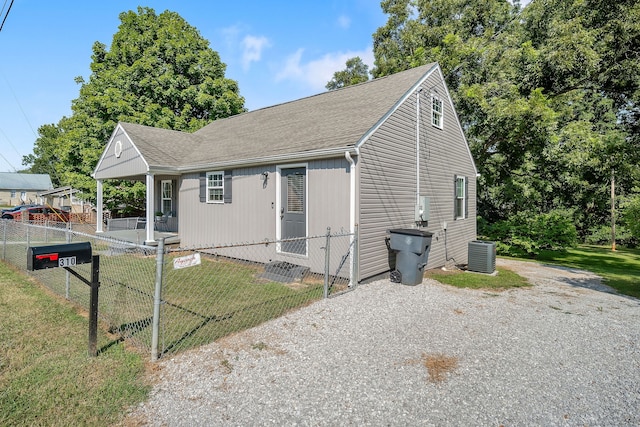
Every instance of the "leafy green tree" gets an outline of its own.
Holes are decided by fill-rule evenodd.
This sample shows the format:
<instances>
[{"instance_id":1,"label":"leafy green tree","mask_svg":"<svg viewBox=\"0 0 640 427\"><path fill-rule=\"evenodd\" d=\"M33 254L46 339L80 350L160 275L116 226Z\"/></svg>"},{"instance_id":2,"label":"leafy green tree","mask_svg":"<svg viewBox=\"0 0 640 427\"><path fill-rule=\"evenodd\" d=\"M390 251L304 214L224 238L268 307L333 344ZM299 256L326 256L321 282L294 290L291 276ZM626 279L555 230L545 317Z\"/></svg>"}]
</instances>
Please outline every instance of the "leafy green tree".
<instances>
[{"instance_id":1,"label":"leafy green tree","mask_svg":"<svg viewBox=\"0 0 640 427\"><path fill-rule=\"evenodd\" d=\"M39 136L34 145L34 153L23 157L22 165L30 167L28 169L30 173L39 174L49 174L54 186L59 186L60 182L55 167L59 160L55 152L56 142L60 135L60 129L54 124L42 125L38 130Z\"/></svg>"},{"instance_id":2,"label":"leafy green tree","mask_svg":"<svg viewBox=\"0 0 640 427\"><path fill-rule=\"evenodd\" d=\"M329 81L325 87L329 90L333 90L352 85L365 82L369 80L369 75L368 66L362 62L361 57L355 57L347 60L345 70L335 72L331 81Z\"/></svg>"},{"instance_id":3,"label":"leafy green tree","mask_svg":"<svg viewBox=\"0 0 640 427\"><path fill-rule=\"evenodd\" d=\"M640 188L635 188L633 194L625 198L621 206L623 223L633 236L636 239L640 241Z\"/></svg>"},{"instance_id":4,"label":"leafy green tree","mask_svg":"<svg viewBox=\"0 0 640 427\"><path fill-rule=\"evenodd\" d=\"M479 169L478 209L481 216L491 222L513 219L523 212L536 216L556 210L570 209L580 233L602 223L609 217L609 179L614 169L619 190L623 194L638 183L640 157L640 108L638 103L640 82L640 4L630 0L612 3L601 0L563 0L533 1L523 9L504 0L384 0L381 5L389 20L374 33L375 78L434 61L439 61Z\"/></svg>"},{"instance_id":5,"label":"leafy green tree","mask_svg":"<svg viewBox=\"0 0 640 427\"><path fill-rule=\"evenodd\" d=\"M237 83L224 77L226 66L198 31L176 13L167 11L157 15L153 9L140 7L135 11L122 12L119 17L121 22L109 48L99 42L94 43L89 81L79 77L75 81L81 85L79 97L72 101L72 116L63 118L52 128L42 128L32 157L23 159L32 166L48 158L56 158L56 174L61 184L70 185L81 190L85 196L95 196L95 181L90 177L108 140L119 120L174 130L194 131L214 120L244 112L244 99L240 96ZM105 205L112 209L123 205L131 209L144 207L144 183L128 183L109 181L105 183Z\"/></svg>"}]
</instances>

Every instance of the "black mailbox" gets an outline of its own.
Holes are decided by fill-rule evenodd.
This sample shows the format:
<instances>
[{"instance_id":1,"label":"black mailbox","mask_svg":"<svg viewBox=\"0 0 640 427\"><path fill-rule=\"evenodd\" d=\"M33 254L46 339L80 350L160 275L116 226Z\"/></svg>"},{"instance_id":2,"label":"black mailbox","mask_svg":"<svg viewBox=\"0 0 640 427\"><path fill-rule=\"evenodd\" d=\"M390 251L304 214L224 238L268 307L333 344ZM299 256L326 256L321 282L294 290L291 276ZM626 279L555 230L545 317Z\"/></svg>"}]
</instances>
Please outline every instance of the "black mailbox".
<instances>
[{"instance_id":1,"label":"black mailbox","mask_svg":"<svg viewBox=\"0 0 640 427\"><path fill-rule=\"evenodd\" d=\"M72 267L78 264L92 263L92 250L90 242L80 242L74 243L53 245L33 247L28 247L27 260L27 270L31 271L57 267Z\"/></svg>"}]
</instances>

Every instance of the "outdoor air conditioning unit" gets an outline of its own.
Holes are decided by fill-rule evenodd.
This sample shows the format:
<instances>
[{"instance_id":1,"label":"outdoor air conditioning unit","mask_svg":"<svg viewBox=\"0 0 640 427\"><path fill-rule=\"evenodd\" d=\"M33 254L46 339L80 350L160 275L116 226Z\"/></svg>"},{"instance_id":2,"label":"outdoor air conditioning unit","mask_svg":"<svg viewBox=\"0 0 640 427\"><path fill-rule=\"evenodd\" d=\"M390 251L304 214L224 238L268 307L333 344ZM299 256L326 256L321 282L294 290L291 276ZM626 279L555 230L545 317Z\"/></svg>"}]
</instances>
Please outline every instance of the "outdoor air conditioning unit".
<instances>
[{"instance_id":1,"label":"outdoor air conditioning unit","mask_svg":"<svg viewBox=\"0 0 640 427\"><path fill-rule=\"evenodd\" d=\"M471 241L468 245L468 270L471 271L491 274L495 272L496 258L496 246L495 242L487 241Z\"/></svg>"}]
</instances>

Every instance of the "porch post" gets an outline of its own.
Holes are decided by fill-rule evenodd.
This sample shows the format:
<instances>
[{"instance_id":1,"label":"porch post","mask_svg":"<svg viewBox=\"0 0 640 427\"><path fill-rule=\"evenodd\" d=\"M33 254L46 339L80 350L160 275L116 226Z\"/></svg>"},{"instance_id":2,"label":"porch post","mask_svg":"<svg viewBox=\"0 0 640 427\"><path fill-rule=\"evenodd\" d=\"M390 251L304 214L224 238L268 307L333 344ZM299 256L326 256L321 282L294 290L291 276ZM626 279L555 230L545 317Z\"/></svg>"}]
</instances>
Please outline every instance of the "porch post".
<instances>
[{"instance_id":1,"label":"porch post","mask_svg":"<svg viewBox=\"0 0 640 427\"><path fill-rule=\"evenodd\" d=\"M146 176L146 243L153 242L155 241L154 227L155 229L154 218L154 206L155 196L154 179L154 175L149 172Z\"/></svg>"},{"instance_id":2,"label":"porch post","mask_svg":"<svg viewBox=\"0 0 640 427\"><path fill-rule=\"evenodd\" d=\"M102 180L97 179L97 204L96 208L97 212L96 211L97 216L96 231L98 233L103 233L103 185Z\"/></svg>"}]
</instances>

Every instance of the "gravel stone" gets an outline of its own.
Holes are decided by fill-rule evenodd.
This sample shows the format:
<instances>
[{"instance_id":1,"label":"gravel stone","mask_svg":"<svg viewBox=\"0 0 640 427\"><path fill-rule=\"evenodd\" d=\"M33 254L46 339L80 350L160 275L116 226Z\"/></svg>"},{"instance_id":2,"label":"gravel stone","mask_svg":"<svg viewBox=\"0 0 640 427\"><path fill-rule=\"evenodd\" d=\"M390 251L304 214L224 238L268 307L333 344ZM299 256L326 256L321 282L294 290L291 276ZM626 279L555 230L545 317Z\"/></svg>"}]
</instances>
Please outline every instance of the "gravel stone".
<instances>
[{"instance_id":1,"label":"gravel stone","mask_svg":"<svg viewBox=\"0 0 640 427\"><path fill-rule=\"evenodd\" d=\"M530 279L535 286L504 291L458 289L427 279L419 286L407 286L382 280L357 287L353 292L316 303L240 333L158 363L154 388L148 401L130 411L128 423L153 426L367 426L461 426L640 426L640 300L617 294L593 274L580 270L500 259L498 263ZM429 356L440 356L457 362L438 383L431 380L424 360Z\"/></svg>"}]
</instances>

